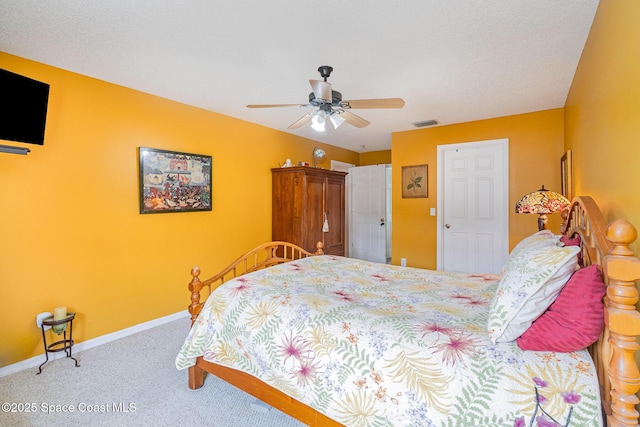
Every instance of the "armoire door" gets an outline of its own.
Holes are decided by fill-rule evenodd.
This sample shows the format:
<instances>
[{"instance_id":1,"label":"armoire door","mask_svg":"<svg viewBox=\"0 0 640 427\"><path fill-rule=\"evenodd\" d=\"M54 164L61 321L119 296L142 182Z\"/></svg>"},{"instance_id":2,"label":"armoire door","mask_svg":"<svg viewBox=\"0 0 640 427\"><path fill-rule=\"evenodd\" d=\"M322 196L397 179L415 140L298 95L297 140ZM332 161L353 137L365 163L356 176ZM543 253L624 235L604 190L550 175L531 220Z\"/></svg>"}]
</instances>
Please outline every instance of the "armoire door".
<instances>
[{"instance_id":1,"label":"armoire door","mask_svg":"<svg viewBox=\"0 0 640 427\"><path fill-rule=\"evenodd\" d=\"M273 173L272 213L272 240L282 240L302 246L303 237L300 225L303 220L304 209L303 202L304 175L300 173Z\"/></svg>"},{"instance_id":2,"label":"armoire door","mask_svg":"<svg viewBox=\"0 0 640 427\"><path fill-rule=\"evenodd\" d=\"M324 176L313 174L306 174L304 194L305 205L303 212L302 230L303 242L302 247L309 252L315 252L317 242L321 241L325 244L325 238L322 230L324 218L325 203L324 202L324 195L326 191L326 180Z\"/></svg>"},{"instance_id":3,"label":"armoire door","mask_svg":"<svg viewBox=\"0 0 640 427\"><path fill-rule=\"evenodd\" d=\"M344 255L345 247L345 191L344 176L330 176L327 177L325 191L325 209L327 216L328 231L324 233L325 253L336 255Z\"/></svg>"}]
</instances>

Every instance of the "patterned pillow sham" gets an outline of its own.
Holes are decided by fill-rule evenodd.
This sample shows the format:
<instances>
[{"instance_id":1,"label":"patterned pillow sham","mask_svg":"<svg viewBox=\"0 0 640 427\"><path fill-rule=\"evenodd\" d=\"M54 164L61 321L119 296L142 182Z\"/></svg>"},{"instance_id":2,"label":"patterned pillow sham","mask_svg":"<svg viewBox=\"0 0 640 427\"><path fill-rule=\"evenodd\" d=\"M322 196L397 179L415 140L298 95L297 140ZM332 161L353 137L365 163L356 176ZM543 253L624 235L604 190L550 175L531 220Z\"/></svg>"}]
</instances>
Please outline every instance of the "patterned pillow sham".
<instances>
[{"instance_id":1,"label":"patterned pillow sham","mask_svg":"<svg viewBox=\"0 0 640 427\"><path fill-rule=\"evenodd\" d=\"M509 258L518 256L522 252L530 251L536 248L538 248L557 245L559 240L559 236L555 235L549 230L545 229L537 232L523 239L514 247L509 255ZM502 268L503 273L509 259Z\"/></svg>"},{"instance_id":2,"label":"patterned pillow sham","mask_svg":"<svg viewBox=\"0 0 640 427\"><path fill-rule=\"evenodd\" d=\"M489 336L493 343L513 341L529 328L532 322L542 314L552 303L575 270L577 263L577 255L580 249L575 246L554 246L539 247L527 250L512 251L506 263L489 311L488 328Z\"/></svg>"},{"instance_id":3,"label":"patterned pillow sham","mask_svg":"<svg viewBox=\"0 0 640 427\"><path fill-rule=\"evenodd\" d=\"M531 327L516 340L518 346L524 350L570 352L584 349L597 340L604 326L604 306L602 300L606 291L606 287L602 279L602 275L596 264L577 270L571 277L556 299L542 315L532 323Z\"/></svg>"}]
</instances>

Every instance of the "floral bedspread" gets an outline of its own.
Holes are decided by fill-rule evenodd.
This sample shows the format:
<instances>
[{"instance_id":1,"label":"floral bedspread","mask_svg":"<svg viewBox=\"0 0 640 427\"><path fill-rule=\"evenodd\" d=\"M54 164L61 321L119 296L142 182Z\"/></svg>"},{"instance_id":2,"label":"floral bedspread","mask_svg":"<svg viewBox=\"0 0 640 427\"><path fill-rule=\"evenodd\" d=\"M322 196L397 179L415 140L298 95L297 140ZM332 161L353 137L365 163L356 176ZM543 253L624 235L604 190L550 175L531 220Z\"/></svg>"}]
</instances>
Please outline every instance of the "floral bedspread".
<instances>
[{"instance_id":1,"label":"floral bedspread","mask_svg":"<svg viewBox=\"0 0 640 427\"><path fill-rule=\"evenodd\" d=\"M587 352L562 353L521 351L515 343L491 344L487 332L488 310L497 285L498 276L449 273L379 264L341 257L315 256L261 270L227 282L210 296L176 358L176 368L183 369L194 364L197 357L249 373L347 426L484 426L601 426L599 390L593 363Z\"/></svg>"}]
</instances>

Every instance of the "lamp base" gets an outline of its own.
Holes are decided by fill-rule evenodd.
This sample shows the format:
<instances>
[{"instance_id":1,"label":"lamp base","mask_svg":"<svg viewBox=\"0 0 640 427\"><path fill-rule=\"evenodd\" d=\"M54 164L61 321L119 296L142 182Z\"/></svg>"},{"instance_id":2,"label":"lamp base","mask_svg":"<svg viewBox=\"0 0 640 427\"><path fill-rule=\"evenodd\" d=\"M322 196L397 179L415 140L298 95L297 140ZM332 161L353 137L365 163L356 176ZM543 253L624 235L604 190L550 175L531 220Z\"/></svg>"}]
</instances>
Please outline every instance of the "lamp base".
<instances>
[{"instance_id":1,"label":"lamp base","mask_svg":"<svg viewBox=\"0 0 640 427\"><path fill-rule=\"evenodd\" d=\"M547 214L539 214L538 223L538 230L541 231L547 229L547 223L548 217L545 215Z\"/></svg>"}]
</instances>

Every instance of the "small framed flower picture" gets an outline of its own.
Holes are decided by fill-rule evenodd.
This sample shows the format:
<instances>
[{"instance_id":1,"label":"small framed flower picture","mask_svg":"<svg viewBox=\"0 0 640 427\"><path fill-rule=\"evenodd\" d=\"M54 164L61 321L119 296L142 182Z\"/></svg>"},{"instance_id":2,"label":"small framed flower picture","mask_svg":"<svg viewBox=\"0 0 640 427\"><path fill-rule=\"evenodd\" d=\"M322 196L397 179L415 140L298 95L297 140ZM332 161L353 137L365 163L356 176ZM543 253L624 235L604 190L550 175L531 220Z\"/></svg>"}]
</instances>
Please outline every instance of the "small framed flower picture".
<instances>
[{"instance_id":1,"label":"small framed flower picture","mask_svg":"<svg viewBox=\"0 0 640 427\"><path fill-rule=\"evenodd\" d=\"M428 198L428 165L424 165L402 166L402 198Z\"/></svg>"}]
</instances>

